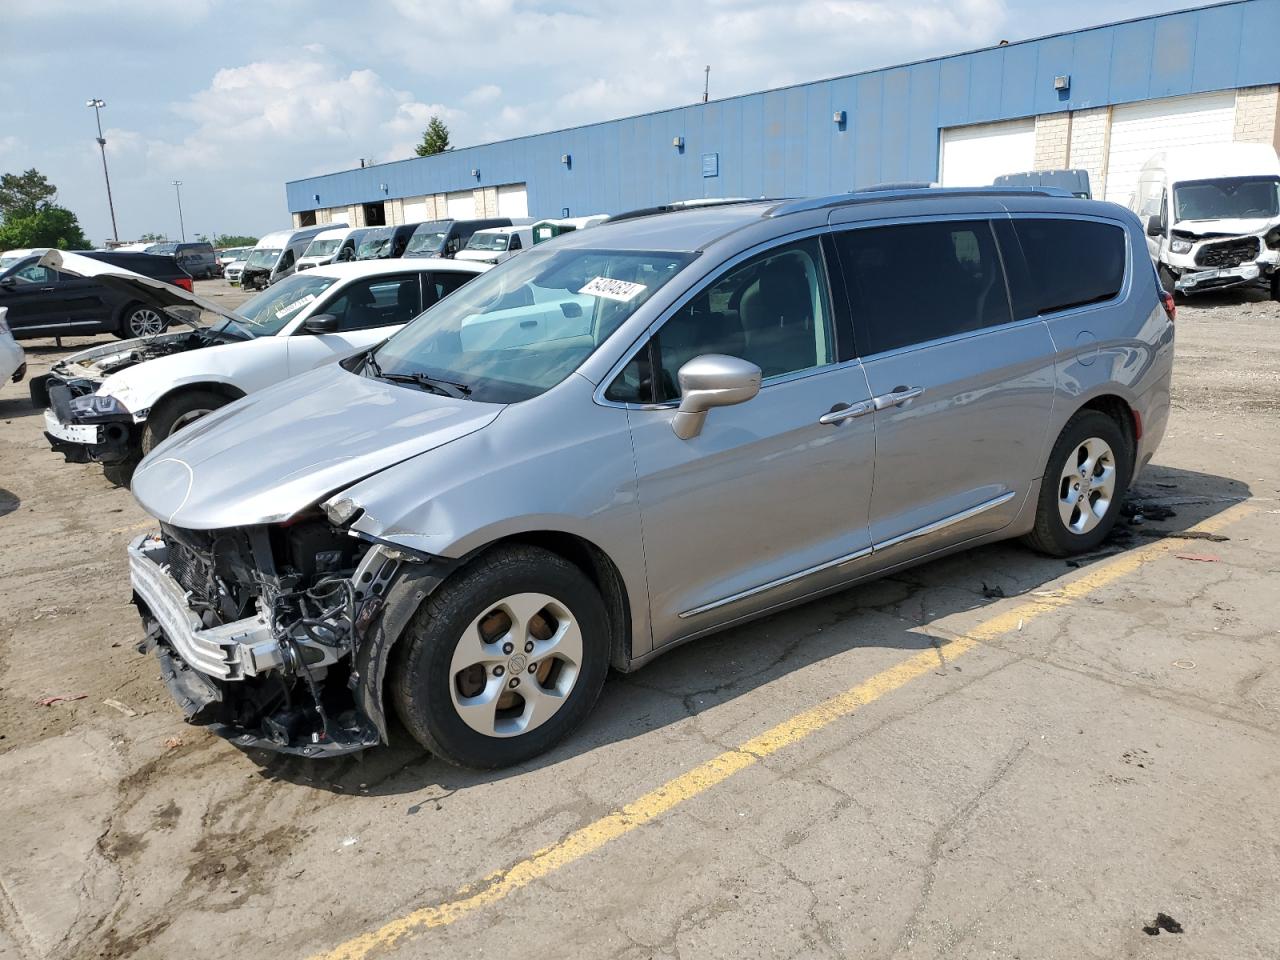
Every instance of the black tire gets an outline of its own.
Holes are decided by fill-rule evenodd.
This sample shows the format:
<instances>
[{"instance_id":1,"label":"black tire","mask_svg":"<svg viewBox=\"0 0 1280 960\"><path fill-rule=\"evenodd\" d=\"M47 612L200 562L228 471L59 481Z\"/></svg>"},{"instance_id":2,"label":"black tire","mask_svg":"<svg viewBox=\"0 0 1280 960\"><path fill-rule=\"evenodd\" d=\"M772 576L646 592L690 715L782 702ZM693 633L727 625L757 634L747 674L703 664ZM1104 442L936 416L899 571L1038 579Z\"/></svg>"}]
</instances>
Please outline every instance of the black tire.
<instances>
[{"instance_id":1,"label":"black tire","mask_svg":"<svg viewBox=\"0 0 1280 960\"><path fill-rule=\"evenodd\" d=\"M388 686L394 706L405 728L425 747L448 763L478 769L491 769L514 765L546 751L577 727L590 712L599 695L607 673L609 656L607 614L598 590L579 568L556 554L532 546L516 545L496 548L455 573L430 596L416 612L399 641ZM459 681L450 674L455 649L469 626L489 609L520 593L543 593L562 605L578 623L582 639L582 661L577 677L561 706L540 725L527 732L504 737L483 734L463 720L453 702L451 686ZM504 675L515 676L520 667L509 667Z\"/></svg>"},{"instance_id":2,"label":"black tire","mask_svg":"<svg viewBox=\"0 0 1280 960\"><path fill-rule=\"evenodd\" d=\"M230 402L226 396L209 390L194 389L185 391L160 403L152 412L144 424L141 439L141 447L143 455L147 454L175 431L204 415Z\"/></svg>"},{"instance_id":3,"label":"black tire","mask_svg":"<svg viewBox=\"0 0 1280 960\"><path fill-rule=\"evenodd\" d=\"M1041 485L1034 528L1024 539L1036 551L1052 556L1063 557L1096 549L1110 533L1120 514L1121 506L1132 476L1134 453L1128 433L1112 418L1097 410L1081 410L1074 415L1063 428L1050 454ZM1100 439L1112 450L1115 472L1114 487L1105 512L1093 527L1085 532L1075 532L1067 526L1059 509L1060 498L1069 490L1069 482L1063 478L1068 458L1076 456L1082 445L1092 439Z\"/></svg>"},{"instance_id":4,"label":"black tire","mask_svg":"<svg viewBox=\"0 0 1280 960\"><path fill-rule=\"evenodd\" d=\"M119 325L113 334L122 339L130 339L148 335L154 335L167 329L168 319L162 312L143 304L132 303L125 306L120 315ZM152 318L159 318L159 327L157 330Z\"/></svg>"},{"instance_id":5,"label":"black tire","mask_svg":"<svg viewBox=\"0 0 1280 960\"><path fill-rule=\"evenodd\" d=\"M1280 302L1280 268L1272 277L1270 287L1271 297L1273 301Z\"/></svg>"},{"instance_id":6,"label":"black tire","mask_svg":"<svg viewBox=\"0 0 1280 960\"><path fill-rule=\"evenodd\" d=\"M1172 295L1177 299L1181 298L1182 294L1176 289L1176 277L1167 267L1162 264L1158 266L1157 272L1162 287L1164 291Z\"/></svg>"},{"instance_id":7,"label":"black tire","mask_svg":"<svg viewBox=\"0 0 1280 960\"><path fill-rule=\"evenodd\" d=\"M109 482L118 487L128 488L138 462L135 458L117 463L103 464L104 475Z\"/></svg>"}]
</instances>

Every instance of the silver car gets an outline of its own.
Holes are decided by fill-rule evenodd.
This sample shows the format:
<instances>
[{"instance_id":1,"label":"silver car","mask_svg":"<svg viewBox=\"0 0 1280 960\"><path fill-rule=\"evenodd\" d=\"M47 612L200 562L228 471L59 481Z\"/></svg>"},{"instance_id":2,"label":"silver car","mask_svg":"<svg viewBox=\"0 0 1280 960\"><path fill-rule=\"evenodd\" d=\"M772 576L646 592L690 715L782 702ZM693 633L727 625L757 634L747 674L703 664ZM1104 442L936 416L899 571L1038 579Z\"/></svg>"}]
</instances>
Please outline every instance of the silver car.
<instances>
[{"instance_id":1,"label":"silver car","mask_svg":"<svg viewBox=\"0 0 1280 960\"><path fill-rule=\"evenodd\" d=\"M165 680L192 722L208 724L235 743L313 756L350 752L387 740L389 705L414 737L445 760L478 768L514 764L550 748L589 714L609 668L628 672L680 643L945 553L1015 536L1054 556L1093 549L1109 534L1132 476L1151 458L1166 427L1174 336L1172 301L1161 295L1137 217L1116 205L1063 197L1051 190L869 192L786 202L743 202L623 216L523 253L471 283L374 348L224 407L157 447L136 472L132 491L160 528L130 545L133 591Z\"/></svg>"}]
</instances>

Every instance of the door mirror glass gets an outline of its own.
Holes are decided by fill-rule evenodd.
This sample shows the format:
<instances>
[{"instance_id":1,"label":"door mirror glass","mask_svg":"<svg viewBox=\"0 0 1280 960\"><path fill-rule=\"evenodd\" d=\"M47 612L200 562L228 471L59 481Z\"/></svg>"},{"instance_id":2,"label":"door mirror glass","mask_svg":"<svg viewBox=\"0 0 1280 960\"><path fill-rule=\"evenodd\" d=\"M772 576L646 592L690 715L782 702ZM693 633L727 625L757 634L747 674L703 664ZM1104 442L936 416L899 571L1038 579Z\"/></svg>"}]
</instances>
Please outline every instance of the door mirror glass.
<instances>
[{"instance_id":1,"label":"door mirror glass","mask_svg":"<svg viewBox=\"0 0 1280 960\"><path fill-rule=\"evenodd\" d=\"M1159 237L1163 235L1165 231L1165 225L1162 215L1156 214L1147 218L1146 225L1146 232L1148 236L1155 237Z\"/></svg>"},{"instance_id":2,"label":"door mirror glass","mask_svg":"<svg viewBox=\"0 0 1280 960\"><path fill-rule=\"evenodd\" d=\"M304 322L303 327L307 332L314 334L327 334L337 332L339 324L339 318L333 314L324 313L311 316Z\"/></svg>"},{"instance_id":3,"label":"door mirror glass","mask_svg":"<svg viewBox=\"0 0 1280 960\"><path fill-rule=\"evenodd\" d=\"M681 390L680 404L671 426L678 437L687 440L697 436L701 432L707 411L714 407L735 405L748 401L757 395L761 387L762 371L757 365L739 358L716 354L705 354L689 360L679 370L678 377Z\"/></svg>"}]
</instances>

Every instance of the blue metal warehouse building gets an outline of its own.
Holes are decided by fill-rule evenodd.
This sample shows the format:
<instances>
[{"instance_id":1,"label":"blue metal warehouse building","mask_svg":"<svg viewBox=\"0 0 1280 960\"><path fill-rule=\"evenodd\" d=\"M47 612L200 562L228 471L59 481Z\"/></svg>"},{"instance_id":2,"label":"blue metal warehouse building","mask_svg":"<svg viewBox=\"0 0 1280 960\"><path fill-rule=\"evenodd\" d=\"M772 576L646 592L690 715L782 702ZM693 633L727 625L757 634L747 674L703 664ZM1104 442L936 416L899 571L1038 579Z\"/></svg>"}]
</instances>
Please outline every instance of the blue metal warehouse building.
<instances>
[{"instance_id":1,"label":"blue metal warehouse building","mask_svg":"<svg viewBox=\"0 0 1280 960\"><path fill-rule=\"evenodd\" d=\"M1238 0L741 96L299 180L286 184L287 203L296 225L340 221L356 225L495 215L550 217L614 212L679 199L712 196L791 196L833 193L888 180L937 181L949 186L988 183L999 173L1071 166L1089 170L1095 196L1126 203L1141 166L1154 151L1170 146L1248 141L1280 145L1280 0Z\"/></svg>"}]
</instances>

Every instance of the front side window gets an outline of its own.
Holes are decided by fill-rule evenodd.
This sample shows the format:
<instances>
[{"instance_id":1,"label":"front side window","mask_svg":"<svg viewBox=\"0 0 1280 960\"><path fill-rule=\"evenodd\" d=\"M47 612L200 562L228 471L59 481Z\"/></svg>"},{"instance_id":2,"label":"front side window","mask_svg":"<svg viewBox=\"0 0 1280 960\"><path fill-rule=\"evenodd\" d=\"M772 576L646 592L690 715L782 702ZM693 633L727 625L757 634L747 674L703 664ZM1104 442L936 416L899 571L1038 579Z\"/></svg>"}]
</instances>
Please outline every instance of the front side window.
<instances>
[{"instance_id":1,"label":"front side window","mask_svg":"<svg viewBox=\"0 0 1280 960\"><path fill-rule=\"evenodd\" d=\"M1109 300L1119 294L1123 282L1126 259L1126 233L1119 225L1086 220L1014 218L1013 228L1026 263L1027 273L1025 282L1019 281L1015 270L1013 288L1016 315L1021 319Z\"/></svg>"},{"instance_id":2,"label":"front side window","mask_svg":"<svg viewBox=\"0 0 1280 960\"><path fill-rule=\"evenodd\" d=\"M333 278L318 276L312 271L303 271L272 285L241 305L236 311L244 320L236 325L253 337L268 336L276 334L337 280Z\"/></svg>"},{"instance_id":3,"label":"front side window","mask_svg":"<svg viewBox=\"0 0 1280 960\"><path fill-rule=\"evenodd\" d=\"M679 368L693 358L705 354L724 354L755 362L766 379L830 364L835 359L835 340L824 262L817 237L767 251L731 269L712 282L666 320L653 339L621 371L604 395L608 400L646 403L674 401L680 397Z\"/></svg>"},{"instance_id":4,"label":"front side window","mask_svg":"<svg viewBox=\"0 0 1280 960\"><path fill-rule=\"evenodd\" d=\"M373 375L408 377L420 376L449 382L472 399L498 403L516 402L534 397L561 382L616 331L636 310L692 260L692 253L572 249L530 252L478 277L406 326L373 353Z\"/></svg>"},{"instance_id":5,"label":"front side window","mask_svg":"<svg viewBox=\"0 0 1280 960\"><path fill-rule=\"evenodd\" d=\"M841 231L835 236L862 354L866 356L1010 322L1011 316L1003 270L989 222L983 220L916 223Z\"/></svg>"},{"instance_id":6,"label":"front side window","mask_svg":"<svg viewBox=\"0 0 1280 960\"><path fill-rule=\"evenodd\" d=\"M405 324L421 311L418 273L388 277L376 277L353 282L342 289L333 300L321 307L318 312L332 314L338 318L338 331L342 332Z\"/></svg>"}]
</instances>

